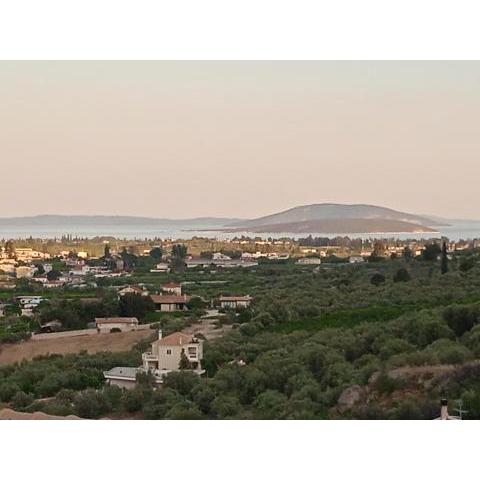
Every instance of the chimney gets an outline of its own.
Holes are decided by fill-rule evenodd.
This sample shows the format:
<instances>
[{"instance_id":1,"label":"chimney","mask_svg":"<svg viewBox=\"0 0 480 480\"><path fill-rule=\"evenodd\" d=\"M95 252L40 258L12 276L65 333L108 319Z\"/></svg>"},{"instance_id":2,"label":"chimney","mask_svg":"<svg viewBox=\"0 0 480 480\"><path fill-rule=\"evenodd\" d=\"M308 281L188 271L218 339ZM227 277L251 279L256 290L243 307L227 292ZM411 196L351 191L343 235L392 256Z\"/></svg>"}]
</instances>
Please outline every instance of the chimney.
<instances>
[{"instance_id":1,"label":"chimney","mask_svg":"<svg viewBox=\"0 0 480 480\"><path fill-rule=\"evenodd\" d=\"M440 419L443 420L447 420L449 419L448 408L448 400L446 399L442 399L441 402L441 408Z\"/></svg>"},{"instance_id":2,"label":"chimney","mask_svg":"<svg viewBox=\"0 0 480 480\"><path fill-rule=\"evenodd\" d=\"M162 329L159 329L158 332L158 339L161 340L162 338Z\"/></svg>"}]
</instances>

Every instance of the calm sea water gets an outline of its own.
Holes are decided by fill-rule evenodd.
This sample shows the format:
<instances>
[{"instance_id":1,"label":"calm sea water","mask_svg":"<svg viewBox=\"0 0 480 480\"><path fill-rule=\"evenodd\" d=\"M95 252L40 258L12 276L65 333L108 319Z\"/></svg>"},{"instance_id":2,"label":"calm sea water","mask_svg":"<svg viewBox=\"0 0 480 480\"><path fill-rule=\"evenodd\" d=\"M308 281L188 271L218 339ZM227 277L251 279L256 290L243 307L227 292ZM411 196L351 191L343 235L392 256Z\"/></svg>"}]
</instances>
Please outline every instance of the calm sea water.
<instances>
[{"instance_id":1,"label":"calm sea water","mask_svg":"<svg viewBox=\"0 0 480 480\"><path fill-rule=\"evenodd\" d=\"M31 237L38 238L53 238L68 234L76 236L92 238L98 236L109 236L128 239L150 239L154 238L169 239L189 239L195 236L223 239L227 239L244 235L252 237L257 236L264 238L270 237L275 238L287 237L294 238L305 237L309 234L273 233L254 234L247 232L238 232L230 233L208 230L209 226L194 226L195 230L186 228L179 229L178 227L164 226L152 227L151 225L119 226L106 225L84 226L67 226L63 225L41 226L36 226L8 227L0 227L0 238L7 239L18 239ZM353 238L384 238L417 239L439 238L444 236L453 241L464 239L480 238L480 221L476 222L458 222L448 227L439 227L439 233L395 233L361 234L355 233L341 235ZM312 232L312 236L335 237L337 233L318 233Z\"/></svg>"}]
</instances>

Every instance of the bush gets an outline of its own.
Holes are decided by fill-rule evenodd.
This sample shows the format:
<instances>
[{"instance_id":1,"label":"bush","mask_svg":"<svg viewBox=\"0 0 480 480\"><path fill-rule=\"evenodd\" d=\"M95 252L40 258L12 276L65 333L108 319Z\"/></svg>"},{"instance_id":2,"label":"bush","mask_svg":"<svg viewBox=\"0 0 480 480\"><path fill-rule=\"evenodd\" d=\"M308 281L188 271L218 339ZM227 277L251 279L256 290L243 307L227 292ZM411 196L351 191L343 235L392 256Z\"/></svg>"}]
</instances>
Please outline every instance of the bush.
<instances>
[{"instance_id":1,"label":"bush","mask_svg":"<svg viewBox=\"0 0 480 480\"><path fill-rule=\"evenodd\" d=\"M378 286L384 283L385 283L385 277L383 274L379 273L376 273L371 277L370 281L372 285Z\"/></svg>"},{"instance_id":2,"label":"bush","mask_svg":"<svg viewBox=\"0 0 480 480\"><path fill-rule=\"evenodd\" d=\"M393 277L393 281L396 283L401 282L407 282L411 280L411 277L409 273L405 268L400 268L402 269L397 270Z\"/></svg>"},{"instance_id":3,"label":"bush","mask_svg":"<svg viewBox=\"0 0 480 480\"><path fill-rule=\"evenodd\" d=\"M446 308L444 311L443 317L450 328L454 331L457 336L461 336L468 331L472 329L474 325L478 324L480 320L480 306L476 305L472 305L468 306L454 306Z\"/></svg>"},{"instance_id":4,"label":"bush","mask_svg":"<svg viewBox=\"0 0 480 480\"><path fill-rule=\"evenodd\" d=\"M17 410L21 410L25 408L32 403L34 399L33 396L22 391L18 391L13 397L11 401L13 408Z\"/></svg>"},{"instance_id":5,"label":"bush","mask_svg":"<svg viewBox=\"0 0 480 480\"><path fill-rule=\"evenodd\" d=\"M9 402L20 389L18 385L16 383L8 382L2 380L0 383L0 401L5 402Z\"/></svg>"}]
</instances>

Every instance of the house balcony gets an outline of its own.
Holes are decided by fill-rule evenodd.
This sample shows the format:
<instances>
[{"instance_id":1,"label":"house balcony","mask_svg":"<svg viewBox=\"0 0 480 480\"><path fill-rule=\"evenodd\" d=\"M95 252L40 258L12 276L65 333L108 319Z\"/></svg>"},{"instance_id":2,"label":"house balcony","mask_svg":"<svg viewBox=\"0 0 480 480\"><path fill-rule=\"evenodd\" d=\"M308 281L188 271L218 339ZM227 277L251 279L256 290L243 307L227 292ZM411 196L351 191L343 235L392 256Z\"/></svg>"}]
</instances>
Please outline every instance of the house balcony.
<instances>
[{"instance_id":1,"label":"house balcony","mask_svg":"<svg viewBox=\"0 0 480 480\"><path fill-rule=\"evenodd\" d=\"M149 352L146 352L142 354L142 360L148 362L158 362L158 356L153 354Z\"/></svg>"}]
</instances>

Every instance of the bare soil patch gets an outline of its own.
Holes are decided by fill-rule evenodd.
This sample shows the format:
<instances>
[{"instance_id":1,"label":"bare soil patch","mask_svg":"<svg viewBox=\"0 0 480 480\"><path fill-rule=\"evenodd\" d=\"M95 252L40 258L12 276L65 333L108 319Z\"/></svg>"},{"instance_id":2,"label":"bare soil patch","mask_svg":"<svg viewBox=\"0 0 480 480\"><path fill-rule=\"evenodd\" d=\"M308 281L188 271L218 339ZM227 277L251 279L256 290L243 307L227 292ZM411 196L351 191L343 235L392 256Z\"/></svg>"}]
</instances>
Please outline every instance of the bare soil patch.
<instances>
[{"instance_id":1,"label":"bare soil patch","mask_svg":"<svg viewBox=\"0 0 480 480\"><path fill-rule=\"evenodd\" d=\"M21 343L2 345L0 348L0 365L6 365L26 360L31 360L35 357L42 355L78 353L82 351L86 351L90 354L105 351L116 352L127 351L131 349L135 344L142 340L147 339L152 335L153 330L137 330L137 331L117 333L110 333L72 337L46 339L34 341L30 340Z\"/></svg>"}]
</instances>

